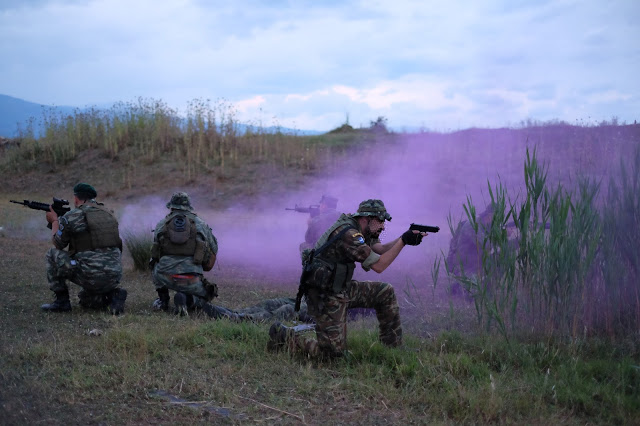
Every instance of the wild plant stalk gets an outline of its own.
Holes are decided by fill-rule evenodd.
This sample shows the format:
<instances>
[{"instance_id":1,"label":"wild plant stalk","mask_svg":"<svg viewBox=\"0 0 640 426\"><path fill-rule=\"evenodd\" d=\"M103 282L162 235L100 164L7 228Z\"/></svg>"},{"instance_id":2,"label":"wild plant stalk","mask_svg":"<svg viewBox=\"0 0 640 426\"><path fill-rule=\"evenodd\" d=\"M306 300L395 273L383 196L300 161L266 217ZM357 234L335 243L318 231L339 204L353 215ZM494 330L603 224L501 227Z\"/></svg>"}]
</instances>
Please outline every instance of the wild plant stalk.
<instances>
[{"instance_id":1,"label":"wild plant stalk","mask_svg":"<svg viewBox=\"0 0 640 426\"><path fill-rule=\"evenodd\" d=\"M586 314L593 300L589 299L597 286L599 273L595 262L599 249L615 253L617 243L610 239L609 248L602 246L602 220L595 204L600 184L584 179L579 180L576 192L567 191L560 184L552 190L547 189L547 169L538 163L535 150L532 157L528 150L524 168L527 193L523 201L517 204L509 199L506 188L499 184L494 189L488 184L493 211L490 224L480 223L476 214L476 208L469 196L464 207L466 217L476 236L476 248L481 267L477 273L467 273L461 263L460 272L448 278L458 281L473 298L479 323L490 329L495 325L504 338L509 339L509 334L525 326L550 336L557 333L578 337L586 327L593 327ZM626 184L625 209L633 213L633 206L640 208L637 189L639 178ZM517 238L509 239L506 227L512 222ZM449 223L452 233L463 224L454 225L449 214ZM610 195L621 203L623 199L612 190ZM640 158L639 154L635 173L640 177ZM446 265L447 272L452 270L451 265ZM637 257L627 263L637 262ZM612 218L607 223L615 223ZM633 306L638 309L637 301Z\"/></svg>"},{"instance_id":2,"label":"wild plant stalk","mask_svg":"<svg viewBox=\"0 0 640 426\"><path fill-rule=\"evenodd\" d=\"M148 232L141 232L125 231L123 233L124 241L133 261L134 269L141 271L149 271L149 261L151 257L151 252L153 241L152 233Z\"/></svg>"}]
</instances>

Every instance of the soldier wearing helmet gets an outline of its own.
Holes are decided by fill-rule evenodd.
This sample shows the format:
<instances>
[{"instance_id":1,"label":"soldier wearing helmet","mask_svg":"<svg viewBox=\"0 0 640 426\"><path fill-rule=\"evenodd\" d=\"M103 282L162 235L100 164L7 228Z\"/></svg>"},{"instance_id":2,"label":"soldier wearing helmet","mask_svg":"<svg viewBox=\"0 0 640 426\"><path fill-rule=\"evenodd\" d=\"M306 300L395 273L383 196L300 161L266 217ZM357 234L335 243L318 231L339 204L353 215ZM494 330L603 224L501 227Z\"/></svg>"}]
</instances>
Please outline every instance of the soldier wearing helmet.
<instances>
[{"instance_id":1,"label":"soldier wearing helmet","mask_svg":"<svg viewBox=\"0 0 640 426\"><path fill-rule=\"evenodd\" d=\"M466 220L461 222L453 233L446 261L446 265L448 274L453 277L461 276L463 273L468 276L476 275L482 270L482 245L486 234L486 230L491 227L491 223L494 212L493 204L489 204L485 210L478 217L477 221L478 225L477 230ZM450 291L452 295L469 296L463 288L463 287L457 280L452 283Z\"/></svg>"},{"instance_id":2,"label":"soldier wearing helmet","mask_svg":"<svg viewBox=\"0 0 640 426\"><path fill-rule=\"evenodd\" d=\"M337 220L340 214L337 210L338 199L329 195L323 195L319 202L317 215L309 217L307 230L305 234L305 241L299 246L301 254L306 249L311 249L326 230L332 224Z\"/></svg>"},{"instance_id":3,"label":"soldier wearing helmet","mask_svg":"<svg viewBox=\"0 0 640 426\"><path fill-rule=\"evenodd\" d=\"M183 192L175 192L166 206L171 211L156 226L154 233L154 240L151 260L153 281L159 297L152 303L155 310L169 311L169 290L176 291L176 304L178 309L182 308L187 299L193 305L203 308L217 295L217 287L214 283L210 283L203 277L203 272L211 270L215 263L218 250L218 243L211 229L193 210L188 194Z\"/></svg>"},{"instance_id":4,"label":"soldier wearing helmet","mask_svg":"<svg viewBox=\"0 0 640 426\"><path fill-rule=\"evenodd\" d=\"M296 335L295 330L276 322L270 328L269 349L278 349L287 346L292 350L300 350L310 355L341 356L346 350L346 328L347 310L353 308L375 308L380 325L380 340L387 346L398 346L402 344L402 330L398 306L394 290L390 284L382 282L357 281L352 279L356 261L366 271L373 270L380 274L393 262L405 245L419 245L425 233L408 230L399 237L383 245L378 237L385 228L385 221L390 221L391 217L381 200L369 199L361 203L355 214L342 214L335 223L328 228L316 243L314 249L303 254L305 267L301 280L301 291L306 296L308 311L316 320L316 339Z\"/></svg>"},{"instance_id":5,"label":"soldier wearing helmet","mask_svg":"<svg viewBox=\"0 0 640 426\"><path fill-rule=\"evenodd\" d=\"M152 277L158 296L152 306L154 310L169 312L170 290L174 291L174 314L187 315L189 311L201 311L211 318L216 319L225 318L238 321L243 320L262 321L273 318L306 320L306 309L294 313L294 300L285 298L268 299L257 305L236 311L210 303L219 291L216 284L208 281L203 274L213 268L218 254L218 243L210 227L194 213L188 193L176 192L166 206L170 211L168 215L158 223L155 229L152 253Z\"/></svg>"}]
</instances>

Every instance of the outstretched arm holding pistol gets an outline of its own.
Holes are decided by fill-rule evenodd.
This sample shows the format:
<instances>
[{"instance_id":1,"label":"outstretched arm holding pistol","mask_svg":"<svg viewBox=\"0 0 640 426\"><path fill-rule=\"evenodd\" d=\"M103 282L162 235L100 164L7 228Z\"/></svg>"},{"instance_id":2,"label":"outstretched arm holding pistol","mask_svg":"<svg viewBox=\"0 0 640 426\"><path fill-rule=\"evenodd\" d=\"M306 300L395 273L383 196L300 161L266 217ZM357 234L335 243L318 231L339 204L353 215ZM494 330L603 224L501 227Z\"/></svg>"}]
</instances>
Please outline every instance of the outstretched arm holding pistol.
<instances>
[{"instance_id":1,"label":"outstretched arm holding pistol","mask_svg":"<svg viewBox=\"0 0 640 426\"><path fill-rule=\"evenodd\" d=\"M423 237L427 236L429 232L438 232L439 227L412 224L409 230L405 231L401 236L385 244L380 243L372 244L371 249L380 256L379 260L371 265L371 269L378 273L383 272L395 259L405 245L418 246L421 242ZM377 220L371 220L367 226L369 227L371 232L378 235L384 228L384 223Z\"/></svg>"}]
</instances>

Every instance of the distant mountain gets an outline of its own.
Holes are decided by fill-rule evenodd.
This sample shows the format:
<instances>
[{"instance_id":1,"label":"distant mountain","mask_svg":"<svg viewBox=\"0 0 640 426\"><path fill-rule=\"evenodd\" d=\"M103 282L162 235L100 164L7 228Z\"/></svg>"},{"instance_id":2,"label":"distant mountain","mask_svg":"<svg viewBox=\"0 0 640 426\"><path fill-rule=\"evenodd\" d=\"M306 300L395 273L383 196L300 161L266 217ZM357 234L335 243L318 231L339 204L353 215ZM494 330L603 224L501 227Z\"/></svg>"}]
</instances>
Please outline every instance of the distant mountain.
<instances>
[{"instance_id":1,"label":"distant mountain","mask_svg":"<svg viewBox=\"0 0 640 426\"><path fill-rule=\"evenodd\" d=\"M23 130L31 118L35 119L34 126L34 131L37 135L41 129L39 128L44 109L50 110L63 114L72 114L80 108L65 106L50 106L33 103L9 96L0 94L0 136L11 138L18 136L19 125ZM302 130L286 128L266 127L262 129L269 134L278 131L289 134L306 135L317 135L325 132L310 130ZM242 131L252 128L255 132L254 126L244 125L241 124L237 127ZM104 108L109 110L109 107Z\"/></svg>"},{"instance_id":2,"label":"distant mountain","mask_svg":"<svg viewBox=\"0 0 640 426\"><path fill-rule=\"evenodd\" d=\"M18 135L19 124L24 129L30 119L33 118L36 126L43 113L43 108L51 108L62 113L71 113L77 108L65 106L56 107L43 105L26 101L9 96L0 94L0 136L12 138Z\"/></svg>"}]
</instances>

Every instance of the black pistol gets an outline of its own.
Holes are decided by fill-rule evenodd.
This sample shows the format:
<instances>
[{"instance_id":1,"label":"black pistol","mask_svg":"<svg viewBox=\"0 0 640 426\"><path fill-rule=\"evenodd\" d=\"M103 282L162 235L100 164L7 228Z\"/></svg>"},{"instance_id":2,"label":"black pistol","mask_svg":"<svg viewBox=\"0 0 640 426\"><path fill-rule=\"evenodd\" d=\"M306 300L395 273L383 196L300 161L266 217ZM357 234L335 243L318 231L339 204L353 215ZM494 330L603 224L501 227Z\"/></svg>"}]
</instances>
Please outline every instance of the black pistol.
<instances>
[{"instance_id":1,"label":"black pistol","mask_svg":"<svg viewBox=\"0 0 640 426\"><path fill-rule=\"evenodd\" d=\"M421 231L419 232L435 233L439 232L440 228L437 226L422 225L418 224L412 223L409 229L413 231L414 230Z\"/></svg>"}]
</instances>

